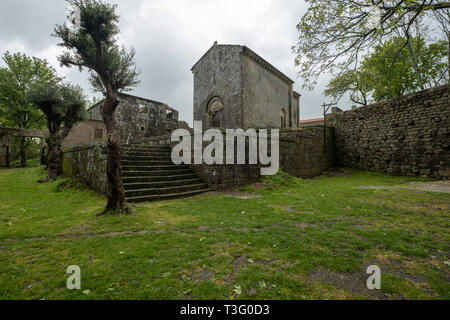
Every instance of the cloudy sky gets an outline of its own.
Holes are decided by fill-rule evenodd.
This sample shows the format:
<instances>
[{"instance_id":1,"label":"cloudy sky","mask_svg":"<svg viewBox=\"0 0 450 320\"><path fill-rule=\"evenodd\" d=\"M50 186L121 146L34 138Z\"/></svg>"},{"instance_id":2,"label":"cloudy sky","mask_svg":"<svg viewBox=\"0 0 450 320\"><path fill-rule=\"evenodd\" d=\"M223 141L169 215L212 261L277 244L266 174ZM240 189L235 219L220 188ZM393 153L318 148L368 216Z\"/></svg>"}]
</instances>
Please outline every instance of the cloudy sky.
<instances>
[{"instance_id":1,"label":"cloudy sky","mask_svg":"<svg viewBox=\"0 0 450 320\"><path fill-rule=\"evenodd\" d=\"M119 41L127 47L134 46L136 50L136 62L142 72L140 85L131 93L140 96L164 102L180 111L180 120L185 120L192 124L193 78L190 68L206 52L215 40L222 44L242 44L251 48L295 81L294 89L302 94L301 101L301 119L308 119L322 116L320 106L324 101L323 90L327 82L327 77L322 78L318 86L311 92L301 89L302 81L298 77L291 48L296 42L297 36L296 25L306 10L305 2L298 0L112 0L108 2L118 3L121 33ZM0 0L0 53L21 51L29 55L47 59L67 80L81 85L90 97L98 95L91 90L86 72L79 72L76 68L69 69L60 67L56 58L61 49L57 47L58 40L51 35L54 25L62 23L66 17L66 2L62 0Z\"/></svg>"}]
</instances>

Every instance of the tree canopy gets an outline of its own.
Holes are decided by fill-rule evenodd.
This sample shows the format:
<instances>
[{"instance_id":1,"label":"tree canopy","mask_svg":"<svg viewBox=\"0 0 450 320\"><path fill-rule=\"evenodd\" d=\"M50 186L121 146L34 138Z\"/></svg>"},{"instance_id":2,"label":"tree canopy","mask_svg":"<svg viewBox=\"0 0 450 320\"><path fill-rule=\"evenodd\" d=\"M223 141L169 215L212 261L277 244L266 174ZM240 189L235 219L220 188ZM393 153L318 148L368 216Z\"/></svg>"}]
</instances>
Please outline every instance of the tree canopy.
<instances>
[{"instance_id":1,"label":"tree canopy","mask_svg":"<svg viewBox=\"0 0 450 320\"><path fill-rule=\"evenodd\" d=\"M394 98L409 93L446 83L448 79L447 64L446 60L447 52L446 43L442 41L428 44L421 38L412 37L409 41L409 46L404 47L405 39L401 37L395 37L374 48L374 52L364 58L357 70L348 70L332 79L325 91L326 95L338 99L348 92L350 93L350 100L357 104L366 105L370 102L374 102Z\"/></svg>"},{"instance_id":2,"label":"tree canopy","mask_svg":"<svg viewBox=\"0 0 450 320\"><path fill-rule=\"evenodd\" d=\"M300 68L299 75L304 81L304 87L313 88L318 77L325 72L333 74L344 72L349 69L357 68L361 60L370 50L384 41L400 35L405 39L403 46L407 45L411 37L413 24L420 18L425 16L436 21L448 21L450 2L446 1L428 0L415 1L411 0L363 0L359 1L349 0L304 0L309 4L309 8L297 26L299 37L297 45L292 48L296 54L295 62Z\"/></svg>"},{"instance_id":3,"label":"tree canopy","mask_svg":"<svg viewBox=\"0 0 450 320\"><path fill-rule=\"evenodd\" d=\"M79 21L69 21L55 27L54 35L63 41L58 45L67 50L57 58L66 67L75 66L89 69L90 81L94 89L106 95L108 89L117 92L130 90L139 83L138 77L139 73L135 65L135 51L133 47L128 51L117 44L117 37L120 31L118 25L119 17L116 13L117 6L93 0L69 0L72 9L71 14L80 14Z\"/></svg>"},{"instance_id":4,"label":"tree canopy","mask_svg":"<svg viewBox=\"0 0 450 320\"><path fill-rule=\"evenodd\" d=\"M35 83L43 81L56 83L61 80L57 76L54 68L49 65L47 61L34 57L30 57L22 53L12 53L6 52L3 57L6 67L0 69L0 116L3 124L21 128L42 128L45 124L45 120L41 111L29 100L28 95L29 91Z\"/></svg>"},{"instance_id":5,"label":"tree canopy","mask_svg":"<svg viewBox=\"0 0 450 320\"><path fill-rule=\"evenodd\" d=\"M81 87L67 83L55 83L42 81L33 86L29 93L29 99L42 111L46 118L49 135L47 142L49 148L48 157L49 178L54 179L60 174L62 166L61 152L60 148L62 141L67 135L72 127L78 122L86 119L86 112L85 108L86 100Z\"/></svg>"}]
</instances>

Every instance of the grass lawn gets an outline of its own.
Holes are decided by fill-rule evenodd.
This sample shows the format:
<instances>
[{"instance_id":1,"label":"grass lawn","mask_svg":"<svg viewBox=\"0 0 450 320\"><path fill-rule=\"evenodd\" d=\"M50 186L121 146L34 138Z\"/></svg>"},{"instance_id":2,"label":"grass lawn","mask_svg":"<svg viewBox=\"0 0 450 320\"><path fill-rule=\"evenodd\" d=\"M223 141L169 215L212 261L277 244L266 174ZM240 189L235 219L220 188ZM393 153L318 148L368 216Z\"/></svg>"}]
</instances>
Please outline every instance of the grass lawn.
<instances>
[{"instance_id":1,"label":"grass lawn","mask_svg":"<svg viewBox=\"0 0 450 320\"><path fill-rule=\"evenodd\" d=\"M45 175L42 167L22 169L0 169L0 299L405 299L450 299L450 194L409 189L404 189L413 179L360 171L354 171L309 179L294 178L285 174L265 178L261 183L225 193L214 192L187 199L138 204L132 216L96 216L106 201L95 193L75 187L58 187L63 180L41 184L35 182ZM366 267L377 264L381 269L381 290L368 290L366 286ZM78 265L81 269L81 290L66 289L66 270L69 265ZM359 186L396 186L400 188L363 188Z\"/></svg>"}]
</instances>

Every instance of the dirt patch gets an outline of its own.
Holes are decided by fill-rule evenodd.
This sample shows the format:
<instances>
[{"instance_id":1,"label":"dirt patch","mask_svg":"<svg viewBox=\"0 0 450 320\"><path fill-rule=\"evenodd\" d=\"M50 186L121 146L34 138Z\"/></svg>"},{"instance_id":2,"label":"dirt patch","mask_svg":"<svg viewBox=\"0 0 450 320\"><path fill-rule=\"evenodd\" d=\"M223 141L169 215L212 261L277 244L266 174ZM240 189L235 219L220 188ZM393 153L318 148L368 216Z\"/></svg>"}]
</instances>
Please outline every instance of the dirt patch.
<instances>
[{"instance_id":1,"label":"dirt patch","mask_svg":"<svg viewBox=\"0 0 450 320\"><path fill-rule=\"evenodd\" d=\"M298 211L288 206L284 206L278 205L269 204L268 206L272 208L279 209L283 209L284 211L292 213L292 212L296 212Z\"/></svg>"},{"instance_id":2,"label":"dirt patch","mask_svg":"<svg viewBox=\"0 0 450 320\"><path fill-rule=\"evenodd\" d=\"M251 193L239 192L225 192L224 194L229 197L237 198L242 199L248 199L257 198L261 198L261 196L256 194Z\"/></svg>"},{"instance_id":3,"label":"dirt patch","mask_svg":"<svg viewBox=\"0 0 450 320\"><path fill-rule=\"evenodd\" d=\"M424 182L410 182L406 184L411 188L426 191L437 192L450 193L450 180L440 180L442 181Z\"/></svg>"},{"instance_id":4,"label":"dirt patch","mask_svg":"<svg viewBox=\"0 0 450 320\"><path fill-rule=\"evenodd\" d=\"M324 175L331 177L347 177L351 175L351 171L347 169L343 168L333 168L329 170L325 172L324 171Z\"/></svg>"},{"instance_id":5,"label":"dirt patch","mask_svg":"<svg viewBox=\"0 0 450 320\"><path fill-rule=\"evenodd\" d=\"M249 264L248 263L247 259L243 256L237 256L233 261L233 265L236 267L245 267Z\"/></svg>"},{"instance_id":6,"label":"dirt patch","mask_svg":"<svg viewBox=\"0 0 450 320\"><path fill-rule=\"evenodd\" d=\"M266 185L268 184L264 182L258 182L260 183L256 183L249 186L251 189L260 190L265 189L269 186Z\"/></svg>"},{"instance_id":7,"label":"dirt patch","mask_svg":"<svg viewBox=\"0 0 450 320\"><path fill-rule=\"evenodd\" d=\"M341 289L347 290L349 292L353 294L360 295L367 297L378 299L385 299L387 298L384 293L379 290L368 290L366 283L368 275L364 271L352 273L337 273L332 271L326 270L317 270L319 271L314 271L308 274L307 279L310 282L314 282L318 281L328 283Z\"/></svg>"},{"instance_id":8,"label":"dirt patch","mask_svg":"<svg viewBox=\"0 0 450 320\"><path fill-rule=\"evenodd\" d=\"M206 269L202 269L199 273L191 277L192 280L197 281L207 281L212 279L214 275L215 274L211 271Z\"/></svg>"},{"instance_id":9,"label":"dirt patch","mask_svg":"<svg viewBox=\"0 0 450 320\"><path fill-rule=\"evenodd\" d=\"M409 182L404 185L392 186L359 186L356 188L363 189L386 190L398 189L402 189L418 191L439 192L446 193L450 193L450 180L440 180L442 181L424 182Z\"/></svg>"},{"instance_id":10,"label":"dirt patch","mask_svg":"<svg viewBox=\"0 0 450 320\"><path fill-rule=\"evenodd\" d=\"M305 223L294 223L294 226L298 229L303 229L307 227L309 225Z\"/></svg>"}]
</instances>

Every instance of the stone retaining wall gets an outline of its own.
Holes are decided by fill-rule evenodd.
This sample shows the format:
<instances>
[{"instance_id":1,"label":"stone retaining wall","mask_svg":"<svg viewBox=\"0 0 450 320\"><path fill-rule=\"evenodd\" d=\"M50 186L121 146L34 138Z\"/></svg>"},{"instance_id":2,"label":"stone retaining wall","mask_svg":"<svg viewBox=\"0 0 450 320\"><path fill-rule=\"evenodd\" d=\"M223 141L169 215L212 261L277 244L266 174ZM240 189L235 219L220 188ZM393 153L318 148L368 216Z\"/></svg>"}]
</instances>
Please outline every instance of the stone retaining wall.
<instances>
[{"instance_id":1,"label":"stone retaining wall","mask_svg":"<svg viewBox=\"0 0 450 320\"><path fill-rule=\"evenodd\" d=\"M72 148L63 152L63 176L74 178L93 190L103 194L107 194L108 187L106 171L107 157L106 145L103 143L96 143L88 146Z\"/></svg>"},{"instance_id":2,"label":"stone retaining wall","mask_svg":"<svg viewBox=\"0 0 450 320\"><path fill-rule=\"evenodd\" d=\"M280 131L279 137L279 165L280 169L295 176L302 177L311 177L319 175L332 166L333 162L332 129L327 128L326 148L324 148L324 126L318 126L303 129L289 130L284 130ZM248 141L245 154L246 164L235 165L225 164L221 165L191 164L190 166L196 174L200 176L203 180L210 188L215 190L226 189L256 182L261 178L260 172L261 164L253 165L248 164ZM153 138L153 145L170 141L170 136L164 136L159 138L157 137ZM203 142L203 148L210 143ZM177 143L170 143L172 148ZM193 141L193 133L191 133L191 141ZM224 156L226 151L224 142Z\"/></svg>"},{"instance_id":3,"label":"stone retaining wall","mask_svg":"<svg viewBox=\"0 0 450 320\"><path fill-rule=\"evenodd\" d=\"M327 125L333 126L334 136L335 157L339 166L351 167L399 175L416 176L425 176L442 179L450 179L450 108L449 85L444 85L402 97L343 112L336 112L326 116Z\"/></svg>"}]
</instances>

